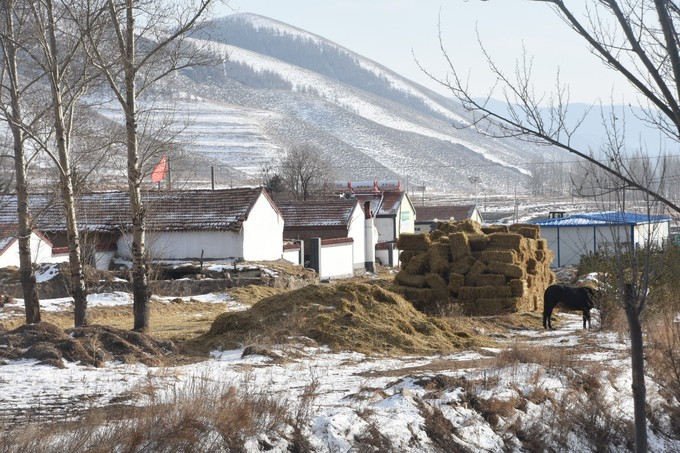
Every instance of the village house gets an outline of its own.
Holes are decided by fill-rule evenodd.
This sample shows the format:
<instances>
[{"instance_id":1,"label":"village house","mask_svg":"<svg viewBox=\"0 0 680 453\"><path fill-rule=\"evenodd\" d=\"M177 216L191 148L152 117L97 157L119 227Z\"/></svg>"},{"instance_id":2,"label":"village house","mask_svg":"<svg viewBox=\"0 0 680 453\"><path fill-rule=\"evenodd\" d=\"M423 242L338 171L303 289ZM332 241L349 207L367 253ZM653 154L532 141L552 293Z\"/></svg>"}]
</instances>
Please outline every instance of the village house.
<instances>
[{"instance_id":1,"label":"village house","mask_svg":"<svg viewBox=\"0 0 680 453\"><path fill-rule=\"evenodd\" d=\"M416 233L425 233L433 231L436 227L438 222L459 221L470 219L480 224L484 223L483 222L482 216L475 204L467 205L452 205L420 206L417 207L417 217L414 228Z\"/></svg>"},{"instance_id":2,"label":"village house","mask_svg":"<svg viewBox=\"0 0 680 453\"><path fill-rule=\"evenodd\" d=\"M533 222L541 227L541 237L547 240L549 247L555 255L552 266L557 267L568 265L577 265L581 257L590 253L595 253L604 248L611 249L616 246L627 248L643 247L648 239L657 245L662 245L669 237L671 218L664 216L649 216L644 214L621 212L607 212L580 214L566 216L561 212L551 213L552 218Z\"/></svg>"},{"instance_id":3,"label":"village house","mask_svg":"<svg viewBox=\"0 0 680 453\"><path fill-rule=\"evenodd\" d=\"M403 189L400 181L394 180L386 181L365 181L336 183L335 194L346 198L358 200L362 207L369 206L373 216L378 235L376 247L376 258L381 264L389 266L398 266L398 252L396 248L396 241L402 233L414 233L414 229L416 217L416 211L408 195Z\"/></svg>"},{"instance_id":4,"label":"village house","mask_svg":"<svg viewBox=\"0 0 680 453\"><path fill-rule=\"evenodd\" d=\"M283 218L276 205L263 188L238 188L237 189L207 190L154 191L142 193L147 212L147 249L153 260L213 259L274 260L281 258L283 250ZM78 222L83 236L84 251L98 268L107 269L114 255L130 259L131 227L129 197L126 191L82 194L77 201ZM67 246L65 219L60 205L44 194L31 197L30 209L40 230L49 238L55 247ZM5 221L8 216L16 224L16 197L6 197L4 208L0 217L0 221Z\"/></svg>"},{"instance_id":5,"label":"village house","mask_svg":"<svg viewBox=\"0 0 680 453\"><path fill-rule=\"evenodd\" d=\"M314 268L319 267L315 260L321 252L318 247L334 248L335 259L321 258L321 265L325 263L326 271L319 271L321 277L335 277L351 275L354 270L373 267L374 258L369 249L374 250L377 231L373 225L372 219L368 219L358 200L350 200L338 197L315 200L279 202L279 207L284 219L284 239L302 241L304 245L305 264ZM314 244L312 238L319 238L320 244ZM351 267L344 264L349 260Z\"/></svg>"}]
</instances>

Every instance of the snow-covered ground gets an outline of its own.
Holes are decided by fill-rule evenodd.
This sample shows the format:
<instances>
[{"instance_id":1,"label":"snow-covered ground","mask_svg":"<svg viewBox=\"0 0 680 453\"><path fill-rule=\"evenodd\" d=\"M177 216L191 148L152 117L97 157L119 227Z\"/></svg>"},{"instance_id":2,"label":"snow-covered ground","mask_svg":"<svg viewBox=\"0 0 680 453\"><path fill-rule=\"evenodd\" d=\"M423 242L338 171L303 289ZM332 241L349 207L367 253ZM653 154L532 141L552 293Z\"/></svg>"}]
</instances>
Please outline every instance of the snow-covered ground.
<instances>
[{"instance_id":1,"label":"snow-covered ground","mask_svg":"<svg viewBox=\"0 0 680 453\"><path fill-rule=\"evenodd\" d=\"M357 440L373 426L387 438L392 451L441 451L441 440L433 435L431 420L433 414L446 420L451 440L468 451L529 451L525 444L528 432L542 433L552 449L559 451L593 451L595 447L588 431L607 429L607 419L594 417L590 427L577 423L558 441L544 433L552 433L556 406L576 420L605 406L613 420L626 424L631 421L630 372L627 344L619 335L598 330L584 331L580 328L581 315L559 314L559 327L556 331L511 330L501 338L499 347L464 351L444 356L398 357L372 357L353 352L331 352L328 348L300 344L273 348L268 355L242 355L243 350L213 351L209 359L188 365L173 367L151 367L139 364L110 363L103 369L70 364L63 370L29 360L11 361L0 367L0 416L9 419L26 412L49 418L96 406L104 406L115 401L138 405L150 404L151 398L143 388L154 388L153 402L170 400L200 382L222 389L225 384L280 397L282 401L296 401L312 388L313 396L305 434L316 451L351 451ZM664 435L664 430L650 428L650 451L680 451L680 440ZM661 411L657 385L648 378L648 401L652 410L657 410L661 425L669 423ZM515 361L502 358L513 351L539 351L554 358ZM126 299L116 294L92 296L91 303L116 304ZM286 441L266 432L274 451L286 451ZM576 390L592 380L597 391L581 392ZM493 418L479 408L482 403L498 412ZM193 299L224 302L215 294ZM247 450L258 451L257 438L246 444ZM626 449L612 436L612 450ZM443 380L449 384L438 387L427 384ZM578 351L565 360L563 353Z\"/></svg>"}]
</instances>

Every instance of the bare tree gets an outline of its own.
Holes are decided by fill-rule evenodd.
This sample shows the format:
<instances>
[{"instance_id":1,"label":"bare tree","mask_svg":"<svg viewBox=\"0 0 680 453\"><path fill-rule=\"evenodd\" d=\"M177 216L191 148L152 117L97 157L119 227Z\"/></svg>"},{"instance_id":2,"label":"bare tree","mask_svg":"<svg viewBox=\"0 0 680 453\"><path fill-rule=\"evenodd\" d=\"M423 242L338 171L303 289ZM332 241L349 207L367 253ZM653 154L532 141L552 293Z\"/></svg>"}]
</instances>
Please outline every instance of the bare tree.
<instances>
[{"instance_id":1,"label":"bare tree","mask_svg":"<svg viewBox=\"0 0 680 453\"><path fill-rule=\"evenodd\" d=\"M589 49L607 65L625 77L643 98L644 121L674 140L680 143L680 58L677 25L680 20L680 8L671 0L587 0L588 7L586 17L580 18L568 3L562 0L532 0L538 3L548 4L572 30L584 39ZM450 69L446 77L440 77L421 67L428 76L450 90L474 116L473 126L482 133L497 137L515 137L542 145L553 145L576 155L620 179L628 186L647 193L680 214L680 206L662 193L654 192L629 178L607 159L603 161L598 160L587 150L574 148L571 138L584 118L571 118L569 114L569 90L560 81L558 76L556 90L551 94L535 93L531 79L532 61L524 54L513 72L509 74L497 65L480 40L480 47L492 73L496 76L501 93L507 104L505 112L492 109L489 101L497 93L493 88L485 99L480 100L472 95L444 44L440 25L440 49Z\"/></svg>"},{"instance_id":2,"label":"bare tree","mask_svg":"<svg viewBox=\"0 0 680 453\"><path fill-rule=\"evenodd\" d=\"M330 180L331 172L329 164L321 156L319 150L311 145L305 144L300 144L291 147L287 150L281 160L280 167L280 173L288 190L296 200L307 200L311 198L313 194L321 191L326 183Z\"/></svg>"},{"instance_id":3,"label":"bare tree","mask_svg":"<svg viewBox=\"0 0 680 453\"><path fill-rule=\"evenodd\" d=\"M680 8L671 0L588 0L585 17L580 18L573 5L561 0L533 0L549 5L575 33L584 39L587 46L604 64L618 72L637 90L643 100L644 121L673 140L680 143L680 58L677 26L680 21ZM443 43L440 23L440 48L449 66L449 74L442 79L423 69L432 78L450 90L474 116L473 126L482 133L498 137L515 137L535 143L555 146L581 157L605 174L610 175L619 187L638 192L648 203L659 202L676 213L680 213L680 207L666 195L667 191L659 184L651 184L647 176L640 178L630 165L621 140L625 127L613 117L605 119L608 141L602 145L607 158L603 161L596 159L589 151L573 147L571 137L584 119L569 117L569 91L558 79L555 92L548 96L534 91L531 79L532 62L524 53L513 73L508 74L497 65L478 38L482 52L492 72L496 77L506 103L506 111L492 110L489 102L494 94L493 88L485 100L480 101L473 97ZM637 261L637 255L631 250L626 267L623 261L625 254L620 253L619 287L631 334L631 356L633 367L633 395L635 406L635 435L636 451L647 451L646 422L644 408L645 395L640 317L644 309L649 267ZM623 281L623 267L643 271L641 281L636 277L626 286ZM659 174L648 167L648 173Z\"/></svg>"},{"instance_id":4,"label":"bare tree","mask_svg":"<svg viewBox=\"0 0 680 453\"><path fill-rule=\"evenodd\" d=\"M140 132L138 128L140 117L139 99L145 91L165 77L181 69L206 62L203 52L188 41L191 31L195 30L216 0L167 1L163 0L93 0L89 6L88 22L82 25L88 36L87 47L96 67L101 71L123 112L125 118L127 158L127 174L132 220L132 239L131 250L132 258L134 330L145 331L149 326L149 298L148 273L146 259L146 238L145 209L142 199L143 160L140 154ZM95 35L92 30L98 30L102 35Z\"/></svg>"},{"instance_id":5,"label":"bare tree","mask_svg":"<svg viewBox=\"0 0 680 453\"><path fill-rule=\"evenodd\" d=\"M56 154L47 142L38 138L37 134L31 134L44 151L48 153L55 163L60 177L60 191L66 222L71 280L71 292L75 302L74 319L75 326L87 325L87 295L83 267L80 232L78 227L74 187L76 179L72 162L71 141L78 100L86 93L95 77L84 51L83 40L75 21L84 19L73 13L83 11L78 2L67 0L61 0L58 5L54 0L36 0L29 2L36 46L29 54L36 65L44 74L49 85L51 97L51 112L54 128L54 139L56 143Z\"/></svg>"},{"instance_id":6,"label":"bare tree","mask_svg":"<svg viewBox=\"0 0 680 453\"><path fill-rule=\"evenodd\" d=\"M29 202L26 157L26 135L20 125L24 122L21 103L23 97L29 88L21 83L17 67L18 42L22 31L23 19L22 10L16 7L13 0L6 0L0 4L0 12L2 19L0 38L0 44L2 48L2 84L0 84L0 108L12 134L13 142L17 199L18 238L19 242L20 274L25 307L25 319L28 324L36 323L41 321L39 300L37 295L35 274L32 267L30 240L32 229L29 212ZM19 24L15 24L18 18Z\"/></svg>"}]
</instances>

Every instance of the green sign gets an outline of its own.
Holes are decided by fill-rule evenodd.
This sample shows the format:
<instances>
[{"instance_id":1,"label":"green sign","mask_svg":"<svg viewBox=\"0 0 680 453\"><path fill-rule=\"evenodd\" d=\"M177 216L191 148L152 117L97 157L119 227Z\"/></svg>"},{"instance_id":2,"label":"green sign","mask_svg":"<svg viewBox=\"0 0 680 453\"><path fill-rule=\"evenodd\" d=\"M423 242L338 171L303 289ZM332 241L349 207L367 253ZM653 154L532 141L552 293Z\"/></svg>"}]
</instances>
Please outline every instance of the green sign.
<instances>
[{"instance_id":1,"label":"green sign","mask_svg":"<svg viewBox=\"0 0 680 453\"><path fill-rule=\"evenodd\" d=\"M401 220L402 222L407 221L410 219L410 215L409 211L401 211Z\"/></svg>"}]
</instances>

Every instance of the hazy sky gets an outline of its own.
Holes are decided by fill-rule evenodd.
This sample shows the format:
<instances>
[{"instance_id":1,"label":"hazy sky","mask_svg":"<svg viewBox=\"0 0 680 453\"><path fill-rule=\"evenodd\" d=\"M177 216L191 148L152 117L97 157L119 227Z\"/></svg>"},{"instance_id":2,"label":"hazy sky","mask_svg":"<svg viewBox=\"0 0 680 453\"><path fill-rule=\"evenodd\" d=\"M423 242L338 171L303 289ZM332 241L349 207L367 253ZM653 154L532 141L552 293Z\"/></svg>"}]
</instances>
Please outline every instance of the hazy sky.
<instances>
[{"instance_id":1,"label":"hazy sky","mask_svg":"<svg viewBox=\"0 0 680 453\"><path fill-rule=\"evenodd\" d=\"M508 72L514 71L516 57L521 56L523 45L533 60L536 89L549 90L554 87L556 74L559 67L561 80L569 84L572 102L595 103L599 97L607 104L613 92L615 103L634 100L634 93L627 84L588 52L583 42L556 15L547 5L525 0L495 0L484 2L477 0L343 0L229 0L229 7L220 7L218 15L226 15L235 12L252 12L278 20L322 36L375 61L415 81L442 92L441 88L432 83L416 66L412 53L432 72L445 76L447 68L440 52L437 34L437 24L440 11L445 46L458 70L465 75L469 74L470 85L476 96L484 96L493 83L476 39L476 28L490 54Z\"/></svg>"}]
</instances>

